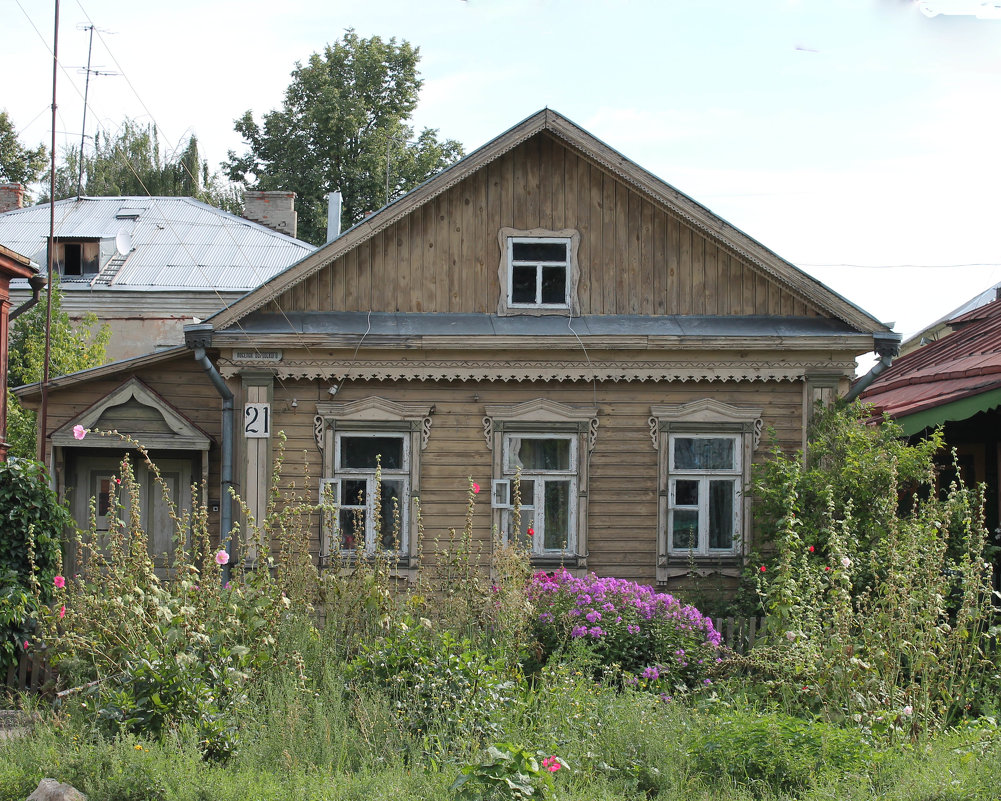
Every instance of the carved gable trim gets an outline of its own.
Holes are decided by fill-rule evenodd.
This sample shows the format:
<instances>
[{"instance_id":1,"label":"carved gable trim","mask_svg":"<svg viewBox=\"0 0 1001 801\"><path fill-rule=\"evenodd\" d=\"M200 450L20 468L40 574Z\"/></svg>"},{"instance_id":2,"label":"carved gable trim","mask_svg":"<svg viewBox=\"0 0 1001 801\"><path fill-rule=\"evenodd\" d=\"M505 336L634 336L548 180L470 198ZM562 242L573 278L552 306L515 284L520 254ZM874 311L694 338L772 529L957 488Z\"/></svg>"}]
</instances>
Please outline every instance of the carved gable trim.
<instances>
[{"instance_id":1,"label":"carved gable trim","mask_svg":"<svg viewBox=\"0 0 1001 801\"><path fill-rule=\"evenodd\" d=\"M435 407L419 403L398 403L379 397L370 397L361 400L346 402L317 402L317 414L326 420L336 421L338 425L357 422L361 423L368 422L411 422L422 421L433 413Z\"/></svg>"},{"instance_id":2,"label":"carved gable trim","mask_svg":"<svg viewBox=\"0 0 1001 801\"><path fill-rule=\"evenodd\" d=\"M208 450L211 443L210 437L156 392L138 378L132 378L81 413L68 421L52 433L51 439L54 446L112 448L132 447L117 437L88 436L80 441L74 437L73 430L78 425L89 430L93 428L105 412L133 400L157 411L172 433L152 433L118 430L121 435L133 435L144 446L150 449L195 450Z\"/></svg>"},{"instance_id":3,"label":"carved gable trim","mask_svg":"<svg viewBox=\"0 0 1001 801\"><path fill-rule=\"evenodd\" d=\"M588 422L597 416L598 410L594 407L583 408L570 406L545 398L538 398L521 404L485 405L486 415L496 422L537 423L573 423Z\"/></svg>"}]
</instances>

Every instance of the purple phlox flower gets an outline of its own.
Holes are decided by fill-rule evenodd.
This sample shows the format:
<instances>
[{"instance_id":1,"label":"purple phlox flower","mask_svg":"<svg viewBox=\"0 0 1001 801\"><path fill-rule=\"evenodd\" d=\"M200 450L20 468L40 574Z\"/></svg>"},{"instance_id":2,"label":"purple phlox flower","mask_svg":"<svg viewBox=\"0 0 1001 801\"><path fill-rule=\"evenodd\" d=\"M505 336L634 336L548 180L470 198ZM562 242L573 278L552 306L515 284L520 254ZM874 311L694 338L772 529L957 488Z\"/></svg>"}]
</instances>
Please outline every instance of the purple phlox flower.
<instances>
[{"instance_id":1,"label":"purple phlox flower","mask_svg":"<svg viewBox=\"0 0 1001 801\"><path fill-rule=\"evenodd\" d=\"M635 624L627 624L627 632L631 634L638 634L640 631L640 627Z\"/></svg>"},{"instance_id":2,"label":"purple phlox flower","mask_svg":"<svg viewBox=\"0 0 1001 801\"><path fill-rule=\"evenodd\" d=\"M601 613L594 610L592 610L585 615L586 620L591 623L595 623L601 620L602 617Z\"/></svg>"},{"instance_id":3,"label":"purple phlox flower","mask_svg":"<svg viewBox=\"0 0 1001 801\"><path fill-rule=\"evenodd\" d=\"M705 678L702 683L706 686L711 686L712 682L709 678Z\"/></svg>"},{"instance_id":4,"label":"purple phlox flower","mask_svg":"<svg viewBox=\"0 0 1001 801\"><path fill-rule=\"evenodd\" d=\"M653 666L649 666L642 671L643 678L654 681L658 679L660 674L658 668Z\"/></svg>"},{"instance_id":5,"label":"purple phlox flower","mask_svg":"<svg viewBox=\"0 0 1001 801\"><path fill-rule=\"evenodd\" d=\"M588 632L587 627L580 625L574 627L571 631L571 638L579 638L585 636Z\"/></svg>"},{"instance_id":6,"label":"purple phlox flower","mask_svg":"<svg viewBox=\"0 0 1001 801\"><path fill-rule=\"evenodd\" d=\"M602 637L605 633L603 629L599 626L595 626L586 631L590 636L594 638L598 638Z\"/></svg>"}]
</instances>

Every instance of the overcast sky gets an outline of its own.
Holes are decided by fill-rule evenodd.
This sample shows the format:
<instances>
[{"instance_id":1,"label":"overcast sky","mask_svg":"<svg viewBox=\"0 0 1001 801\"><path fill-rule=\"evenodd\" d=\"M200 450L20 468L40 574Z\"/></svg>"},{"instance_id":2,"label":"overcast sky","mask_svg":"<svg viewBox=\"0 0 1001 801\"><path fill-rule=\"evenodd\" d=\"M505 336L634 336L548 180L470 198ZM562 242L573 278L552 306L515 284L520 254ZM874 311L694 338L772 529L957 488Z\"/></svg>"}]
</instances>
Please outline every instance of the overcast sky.
<instances>
[{"instance_id":1,"label":"overcast sky","mask_svg":"<svg viewBox=\"0 0 1001 801\"><path fill-rule=\"evenodd\" d=\"M259 115L279 105L294 65L353 27L360 35L404 38L421 49L424 84L415 121L474 149L541 108L551 106L632 159L907 336L1001 280L1001 20L949 13L929 18L914 0L327 0L180 0L124 3L119 0L61 0L57 146L79 144L89 21L97 26L92 66L107 74L91 78L87 131L116 130L125 116L158 124L163 141L173 145L195 132L212 167L243 145L232 122L249 108ZM5 60L0 100L28 145L50 141L53 4L47 0L0 0ZM978 0L938 0L934 6L945 11L976 10Z\"/></svg>"}]
</instances>

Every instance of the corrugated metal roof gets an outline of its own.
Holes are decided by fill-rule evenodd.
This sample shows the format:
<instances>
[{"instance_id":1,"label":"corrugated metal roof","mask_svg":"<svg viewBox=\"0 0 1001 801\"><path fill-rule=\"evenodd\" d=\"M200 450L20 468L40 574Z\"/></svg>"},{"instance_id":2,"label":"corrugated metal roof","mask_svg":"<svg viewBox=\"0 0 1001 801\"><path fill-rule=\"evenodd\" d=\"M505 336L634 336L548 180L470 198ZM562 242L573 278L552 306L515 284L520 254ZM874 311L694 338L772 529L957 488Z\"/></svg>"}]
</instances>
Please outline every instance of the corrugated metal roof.
<instances>
[{"instance_id":1,"label":"corrugated metal roof","mask_svg":"<svg viewBox=\"0 0 1001 801\"><path fill-rule=\"evenodd\" d=\"M879 410L895 418L900 418L1001 387L1001 301L994 301L948 321L955 330L940 340L930 343L899 358L860 395L864 400L877 406Z\"/></svg>"},{"instance_id":2,"label":"corrugated metal roof","mask_svg":"<svg viewBox=\"0 0 1001 801\"><path fill-rule=\"evenodd\" d=\"M191 290L229 289L249 291L311 253L313 246L190 198L158 197L86 197L59 201L55 205L56 238L100 239L102 272L96 276L64 278L64 289L86 288L131 290L173 288ZM39 205L0 214L0 243L45 264L46 245L49 229L49 206ZM115 254L115 240L121 231L130 240L131 250L124 263L108 266Z\"/></svg>"}]
</instances>

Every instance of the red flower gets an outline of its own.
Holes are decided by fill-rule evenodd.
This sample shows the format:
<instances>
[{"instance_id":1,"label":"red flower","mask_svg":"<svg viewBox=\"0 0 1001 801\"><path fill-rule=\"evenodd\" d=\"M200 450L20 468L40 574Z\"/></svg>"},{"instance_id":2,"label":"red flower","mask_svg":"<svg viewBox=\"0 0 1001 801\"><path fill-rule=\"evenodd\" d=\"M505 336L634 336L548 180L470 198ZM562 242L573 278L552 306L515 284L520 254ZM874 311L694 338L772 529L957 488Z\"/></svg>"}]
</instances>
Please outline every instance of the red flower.
<instances>
[{"instance_id":1,"label":"red flower","mask_svg":"<svg viewBox=\"0 0 1001 801\"><path fill-rule=\"evenodd\" d=\"M811 544L808 548L808 550L811 554L812 553L815 551L815 547L812 545Z\"/></svg>"},{"instance_id":2,"label":"red flower","mask_svg":"<svg viewBox=\"0 0 1001 801\"><path fill-rule=\"evenodd\" d=\"M832 569L828 566L825 566L824 570L826 571L824 572L828 572Z\"/></svg>"},{"instance_id":3,"label":"red flower","mask_svg":"<svg viewBox=\"0 0 1001 801\"><path fill-rule=\"evenodd\" d=\"M472 482L471 485L472 490L474 494L478 494L480 491L480 486L477 482Z\"/></svg>"},{"instance_id":4,"label":"red flower","mask_svg":"<svg viewBox=\"0 0 1001 801\"><path fill-rule=\"evenodd\" d=\"M762 565L759 569L762 573L766 572L766 566Z\"/></svg>"},{"instance_id":5,"label":"red flower","mask_svg":"<svg viewBox=\"0 0 1001 801\"><path fill-rule=\"evenodd\" d=\"M533 527L529 526L526 531L526 533L529 537L534 536L535 532Z\"/></svg>"},{"instance_id":6,"label":"red flower","mask_svg":"<svg viewBox=\"0 0 1001 801\"><path fill-rule=\"evenodd\" d=\"M64 618L66 613L66 608L64 604L60 609L58 615L60 619Z\"/></svg>"}]
</instances>

